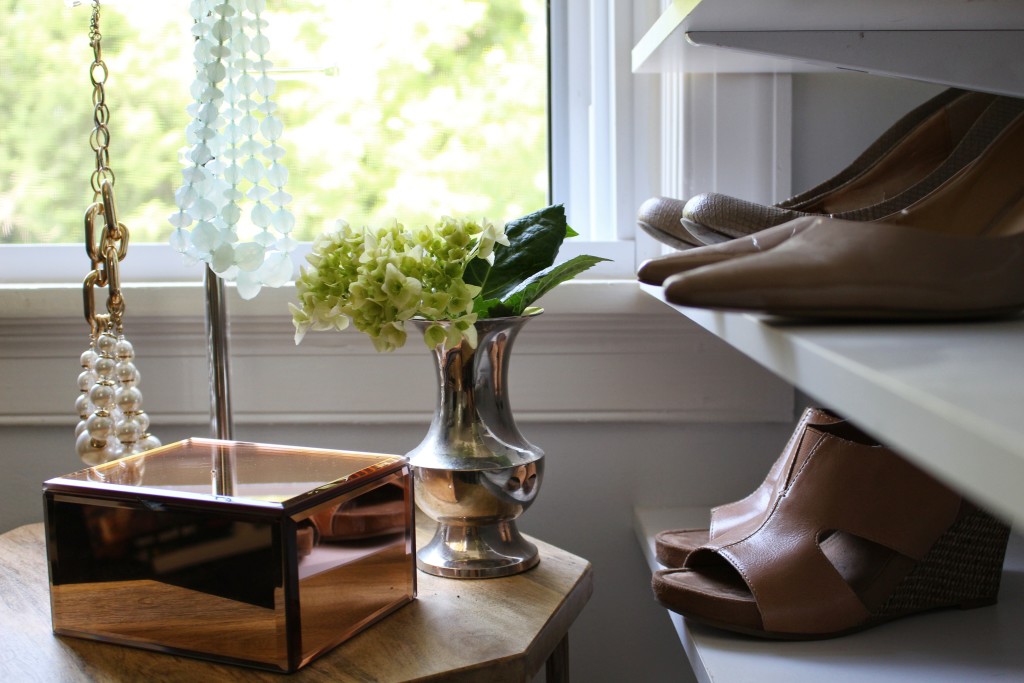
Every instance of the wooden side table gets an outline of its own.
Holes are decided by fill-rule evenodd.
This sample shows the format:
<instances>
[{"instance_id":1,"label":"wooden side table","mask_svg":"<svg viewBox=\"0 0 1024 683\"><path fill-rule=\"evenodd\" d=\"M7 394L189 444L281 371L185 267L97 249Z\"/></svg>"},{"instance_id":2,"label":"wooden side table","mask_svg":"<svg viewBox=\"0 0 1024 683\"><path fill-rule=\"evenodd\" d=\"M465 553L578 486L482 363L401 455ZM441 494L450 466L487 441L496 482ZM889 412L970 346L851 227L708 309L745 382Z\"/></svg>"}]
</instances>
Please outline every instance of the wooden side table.
<instances>
[{"instance_id":1,"label":"wooden side table","mask_svg":"<svg viewBox=\"0 0 1024 683\"><path fill-rule=\"evenodd\" d=\"M590 597L593 587L591 566L586 560L532 538L541 552L541 563L535 568L513 577L479 580L453 580L418 573L418 599L289 677L288 681L388 682L425 680L515 682L529 681L546 662L548 682L568 681L568 630ZM0 535L0 681L110 682L151 680L168 681L285 681L282 675L68 637L54 636L51 629L46 556L42 524L29 524ZM420 527L417 537L428 540L433 530Z\"/></svg>"}]
</instances>

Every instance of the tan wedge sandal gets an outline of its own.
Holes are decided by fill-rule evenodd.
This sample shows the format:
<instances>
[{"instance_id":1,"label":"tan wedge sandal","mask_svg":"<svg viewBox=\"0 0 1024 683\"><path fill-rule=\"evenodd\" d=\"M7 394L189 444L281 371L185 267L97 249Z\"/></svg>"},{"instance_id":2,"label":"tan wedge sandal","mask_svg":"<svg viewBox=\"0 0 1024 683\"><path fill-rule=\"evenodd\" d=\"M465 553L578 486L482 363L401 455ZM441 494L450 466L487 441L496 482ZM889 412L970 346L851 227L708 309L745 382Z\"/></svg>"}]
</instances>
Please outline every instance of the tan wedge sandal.
<instances>
[{"instance_id":1,"label":"tan wedge sandal","mask_svg":"<svg viewBox=\"0 0 1024 683\"><path fill-rule=\"evenodd\" d=\"M761 637L787 639L815 639L839 636L909 615L940 608L981 606L996 603L1009 528L930 476L845 423L806 428L806 443L785 474L785 486L761 525L754 531L744 528L728 532L690 554L683 568L657 571L652 582L655 595L664 606L690 619L717 627Z\"/></svg>"},{"instance_id":2,"label":"tan wedge sandal","mask_svg":"<svg viewBox=\"0 0 1024 683\"><path fill-rule=\"evenodd\" d=\"M785 485L785 477L793 461L807 445L803 437L808 426L827 425L841 422L842 418L826 410L818 408L807 408L803 413L780 456L772 466L766 478L756 490L741 500L712 508L710 527L701 529L675 529L659 532L655 537L655 547L657 560L666 567L682 567L690 553L727 532L742 528L752 532L761 524L773 508L775 500Z\"/></svg>"}]
</instances>

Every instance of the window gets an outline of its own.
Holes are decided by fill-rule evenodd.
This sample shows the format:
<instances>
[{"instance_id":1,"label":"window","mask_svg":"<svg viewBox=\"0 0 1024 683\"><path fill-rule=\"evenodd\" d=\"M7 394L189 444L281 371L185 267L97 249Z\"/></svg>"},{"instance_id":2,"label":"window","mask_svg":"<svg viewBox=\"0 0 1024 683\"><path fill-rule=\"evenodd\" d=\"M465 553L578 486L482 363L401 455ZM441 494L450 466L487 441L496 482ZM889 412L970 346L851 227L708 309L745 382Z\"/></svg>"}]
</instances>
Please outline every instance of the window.
<instances>
[{"instance_id":1,"label":"window","mask_svg":"<svg viewBox=\"0 0 1024 683\"><path fill-rule=\"evenodd\" d=\"M551 36L547 35L548 4L541 0L444 0L368 3L332 0L289 0L267 10L278 102L285 125L284 143L298 239L309 240L337 218L371 225L394 215L410 223L432 221L441 213L467 213L504 221L546 204L552 187L555 201L566 202L575 229L604 248L580 245L581 250L622 257L622 248L612 243L632 233L609 209L610 127L606 82L614 73L613 53L606 50L615 11L630 3L589 2L578 0L551 3ZM91 120L87 7L58 11L46 4L15 0L8 4L5 35L0 41L0 76L6 124L0 135L0 278L7 282L77 280L85 273L81 251L37 246L80 243L83 210L92 199L88 178L94 164L88 142ZM139 272L144 279L197 279L199 270L184 267L165 245L180 169L192 61L187 37L192 22L182 4L106 0L102 7L103 52L111 72L106 92L110 104L111 158L122 221L133 232L127 279ZM548 113L548 47L552 58L552 112ZM554 153L554 175L549 177L548 151Z\"/></svg>"}]
</instances>

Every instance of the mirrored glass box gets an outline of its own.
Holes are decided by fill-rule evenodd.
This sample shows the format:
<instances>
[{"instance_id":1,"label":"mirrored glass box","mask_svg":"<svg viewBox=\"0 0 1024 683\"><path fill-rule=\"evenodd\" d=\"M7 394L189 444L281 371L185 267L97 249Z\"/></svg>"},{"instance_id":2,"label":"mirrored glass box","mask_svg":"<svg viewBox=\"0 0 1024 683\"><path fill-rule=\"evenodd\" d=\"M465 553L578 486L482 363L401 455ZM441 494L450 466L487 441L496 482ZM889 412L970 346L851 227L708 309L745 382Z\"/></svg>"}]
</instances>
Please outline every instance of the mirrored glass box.
<instances>
[{"instance_id":1,"label":"mirrored glass box","mask_svg":"<svg viewBox=\"0 0 1024 683\"><path fill-rule=\"evenodd\" d=\"M49 480L43 486L52 616L55 633L285 672L294 671L415 598L416 588L411 470L403 457L201 439L192 439Z\"/></svg>"}]
</instances>

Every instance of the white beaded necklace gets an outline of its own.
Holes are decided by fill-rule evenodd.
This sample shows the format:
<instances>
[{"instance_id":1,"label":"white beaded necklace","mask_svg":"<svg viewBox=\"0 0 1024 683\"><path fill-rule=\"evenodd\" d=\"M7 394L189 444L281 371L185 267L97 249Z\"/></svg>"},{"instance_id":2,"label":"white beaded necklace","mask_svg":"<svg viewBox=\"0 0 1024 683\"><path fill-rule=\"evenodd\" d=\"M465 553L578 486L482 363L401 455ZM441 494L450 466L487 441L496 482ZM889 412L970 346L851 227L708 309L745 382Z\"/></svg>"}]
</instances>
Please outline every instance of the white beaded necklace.
<instances>
[{"instance_id":1,"label":"white beaded necklace","mask_svg":"<svg viewBox=\"0 0 1024 683\"><path fill-rule=\"evenodd\" d=\"M272 99L276 83L266 74L272 65L266 58L270 43L263 31L268 24L261 16L266 0L192 0L189 11L194 20L196 78L190 90L195 101L186 109L193 119L185 131L189 146L182 175L183 183L175 195L178 211L168 218L175 229L170 239L172 246L192 261L204 261L223 279L236 282L241 298L253 299L263 286L278 287L291 280L294 268L291 253L298 244L289 236L294 226L294 215L286 208L292 198L284 189L289 173L281 161L285 151L278 143L284 128ZM240 203L251 200L247 221L258 230L250 242L239 242L239 228L247 223Z\"/></svg>"}]
</instances>

